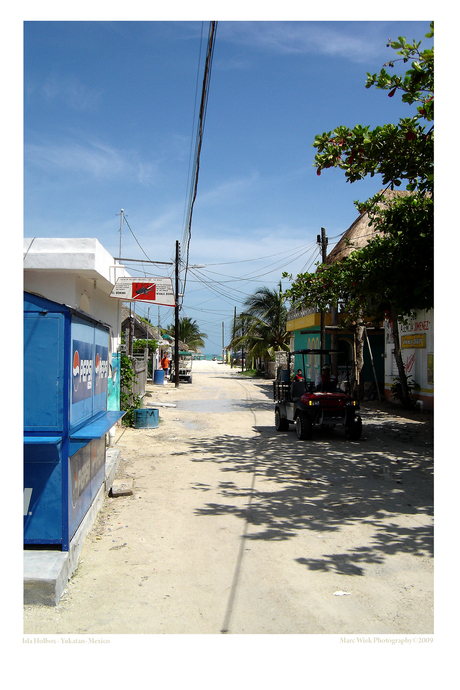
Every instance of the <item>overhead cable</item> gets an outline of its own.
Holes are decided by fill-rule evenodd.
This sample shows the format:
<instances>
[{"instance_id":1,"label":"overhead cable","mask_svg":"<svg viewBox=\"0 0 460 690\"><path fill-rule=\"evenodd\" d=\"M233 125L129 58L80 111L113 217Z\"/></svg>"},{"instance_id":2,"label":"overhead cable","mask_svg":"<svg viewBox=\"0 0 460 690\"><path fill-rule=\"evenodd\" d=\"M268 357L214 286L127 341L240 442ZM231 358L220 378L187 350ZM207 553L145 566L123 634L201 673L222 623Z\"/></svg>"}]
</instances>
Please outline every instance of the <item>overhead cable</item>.
<instances>
[{"instance_id":1,"label":"overhead cable","mask_svg":"<svg viewBox=\"0 0 460 690\"><path fill-rule=\"evenodd\" d=\"M126 215L123 216L123 221L125 222L139 247L149 261L150 261L150 259L140 244L130 226L126 218Z\"/></svg>"},{"instance_id":2,"label":"overhead cable","mask_svg":"<svg viewBox=\"0 0 460 690\"><path fill-rule=\"evenodd\" d=\"M201 151L207 108L211 75L211 71L217 27L217 22L210 22L206 60L205 64L203 81L196 142L196 152L192 177L193 182L186 221L186 226L184 232L185 242L185 270L182 293L184 293L185 289L189 258L189 250L191 235L191 227L194 204L197 195L197 191Z\"/></svg>"},{"instance_id":3,"label":"overhead cable","mask_svg":"<svg viewBox=\"0 0 460 690\"><path fill-rule=\"evenodd\" d=\"M306 245L301 245L292 249L285 250L284 252L276 252L275 254L265 255L265 256L248 259L243 259L236 261L216 263L207 263L207 266L216 266L225 265L255 261L261 260L266 258L270 258L274 256L280 257L284 254L290 254L297 251L304 249L305 251L310 248L314 246L316 247L316 240Z\"/></svg>"},{"instance_id":4,"label":"overhead cable","mask_svg":"<svg viewBox=\"0 0 460 690\"><path fill-rule=\"evenodd\" d=\"M201 60L203 29L204 22L202 22L201 26L200 47L198 61L197 73L195 91L195 100L193 114L192 133L190 145L189 164L187 178L186 198L184 204L184 216L183 220L184 228L181 244L185 244L186 240L185 232L186 224L187 202L187 198L189 197L190 189L191 165L192 159L193 137L195 129L196 112L197 106L198 93L199 79Z\"/></svg>"}]
</instances>

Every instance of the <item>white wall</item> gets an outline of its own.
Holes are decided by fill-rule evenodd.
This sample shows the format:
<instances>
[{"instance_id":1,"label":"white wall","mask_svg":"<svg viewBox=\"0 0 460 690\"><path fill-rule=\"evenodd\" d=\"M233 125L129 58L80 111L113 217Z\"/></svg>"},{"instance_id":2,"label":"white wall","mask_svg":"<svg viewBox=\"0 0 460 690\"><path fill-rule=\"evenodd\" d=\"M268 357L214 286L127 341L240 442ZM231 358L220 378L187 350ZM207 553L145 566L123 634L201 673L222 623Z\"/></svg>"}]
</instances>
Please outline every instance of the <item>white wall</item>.
<instances>
[{"instance_id":1,"label":"white wall","mask_svg":"<svg viewBox=\"0 0 460 690\"><path fill-rule=\"evenodd\" d=\"M407 375L413 377L410 379L420 385L420 390L416 397L424 402L424 409L433 409L434 395L433 369L434 349L434 310L417 310L414 317L407 318L407 324L399 324L399 331L402 356ZM385 395L389 397L391 384L398 373L395 359L393 353L394 348L391 327L388 321L385 321L385 348L386 352L385 365Z\"/></svg>"},{"instance_id":2,"label":"white wall","mask_svg":"<svg viewBox=\"0 0 460 690\"><path fill-rule=\"evenodd\" d=\"M115 353L121 341L121 301L109 296L117 277L129 275L123 267L114 268L114 259L95 238L25 238L24 243L24 290L39 294L46 298L81 310L110 326L112 339L111 350Z\"/></svg>"}]
</instances>

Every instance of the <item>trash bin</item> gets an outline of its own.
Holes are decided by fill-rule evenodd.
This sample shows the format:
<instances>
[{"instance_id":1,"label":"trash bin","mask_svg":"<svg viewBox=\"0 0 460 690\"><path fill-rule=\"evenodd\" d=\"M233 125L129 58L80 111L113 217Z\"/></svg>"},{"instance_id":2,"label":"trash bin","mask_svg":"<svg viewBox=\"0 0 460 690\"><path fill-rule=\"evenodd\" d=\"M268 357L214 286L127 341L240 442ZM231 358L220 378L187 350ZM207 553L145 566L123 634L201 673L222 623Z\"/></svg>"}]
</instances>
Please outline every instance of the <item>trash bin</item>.
<instances>
[{"instance_id":1,"label":"trash bin","mask_svg":"<svg viewBox=\"0 0 460 690\"><path fill-rule=\"evenodd\" d=\"M158 428L159 424L159 410L155 408L146 409L144 408L134 409L134 424L135 428Z\"/></svg>"},{"instance_id":2,"label":"trash bin","mask_svg":"<svg viewBox=\"0 0 460 690\"><path fill-rule=\"evenodd\" d=\"M289 373L288 369L282 369L280 373L281 373L281 382L288 383L289 381Z\"/></svg>"},{"instance_id":3,"label":"trash bin","mask_svg":"<svg viewBox=\"0 0 460 690\"><path fill-rule=\"evenodd\" d=\"M164 380L164 371L165 370L161 369L159 370L155 370L154 373L154 384L159 385L164 385L165 381Z\"/></svg>"}]
</instances>

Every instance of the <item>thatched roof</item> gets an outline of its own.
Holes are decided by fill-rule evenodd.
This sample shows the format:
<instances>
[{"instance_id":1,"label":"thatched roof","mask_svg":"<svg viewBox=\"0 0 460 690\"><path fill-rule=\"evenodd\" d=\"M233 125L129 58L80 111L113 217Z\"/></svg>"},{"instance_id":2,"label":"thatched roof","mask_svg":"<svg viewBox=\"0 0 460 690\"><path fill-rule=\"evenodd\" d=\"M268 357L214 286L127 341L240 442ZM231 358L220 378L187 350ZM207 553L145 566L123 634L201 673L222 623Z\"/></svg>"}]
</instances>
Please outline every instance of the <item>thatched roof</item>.
<instances>
[{"instance_id":1,"label":"thatched roof","mask_svg":"<svg viewBox=\"0 0 460 690\"><path fill-rule=\"evenodd\" d=\"M371 238L377 234L380 234L376 229L375 225L369 225L369 218L367 212L358 217L346 231L338 242L326 258L326 264L332 264L345 258L355 250L366 245ZM409 195L412 192L404 191L382 190L378 193L382 194L383 198L379 206L387 206L389 201L397 197Z\"/></svg>"},{"instance_id":2,"label":"thatched roof","mask_svg":"<svg viewBox=\"0 0 460 690\"><path fill-rule=\"evenodd\" d=\"M136 314L131 312L131 316L133 317L134 325L134 338L143 339L147 339L147 332L148 334L148 339L154 339L159 341L160 345L166 343L174 348L174 339L169 336L165 337L158 335L158 329L148 324L144 321ZM122 323L121 328L123 332L129 326L130 309L122 304ZM180 350L190 350L186 344L179 340L179 346Z\"/></svg>"},{"instance_id":3,"label":"thatched roof","mask_svg":"<svg viewBox=\"0 0 460 690\"><path fill-rule=\"evenodd\" d=\"M147 333L148 335L148 339L153 339L158 340L158 329L148 324L144 321L135 313L130 313L134 321L134 338L147 339ZM122 305L122 331L129 326L130 309L124 305Z\"/></svg>"}]
</instances>

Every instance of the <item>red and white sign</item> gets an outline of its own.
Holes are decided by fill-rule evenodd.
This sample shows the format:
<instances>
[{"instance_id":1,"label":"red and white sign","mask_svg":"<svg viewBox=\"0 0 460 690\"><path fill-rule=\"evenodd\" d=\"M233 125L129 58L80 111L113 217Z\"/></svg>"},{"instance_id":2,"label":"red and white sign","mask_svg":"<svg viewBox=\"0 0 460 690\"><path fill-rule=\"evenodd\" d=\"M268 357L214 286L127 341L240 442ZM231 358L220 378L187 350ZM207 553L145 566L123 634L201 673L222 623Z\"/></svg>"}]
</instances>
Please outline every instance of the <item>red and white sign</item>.
<instances>
[{"instance_id":1,"label":"red and white sign","mask_svg":"<svg viewBox=\"0 0 460 690\"><path fill-rule=\"evenodd\" d=\"M174 295L173 286L171 278L164 277L145 279L147 278L120 277L117 281L109 297L120 299L127 301L132 301L147 302L159 305L176 307Z\"/></svg>"}]
</instances>

